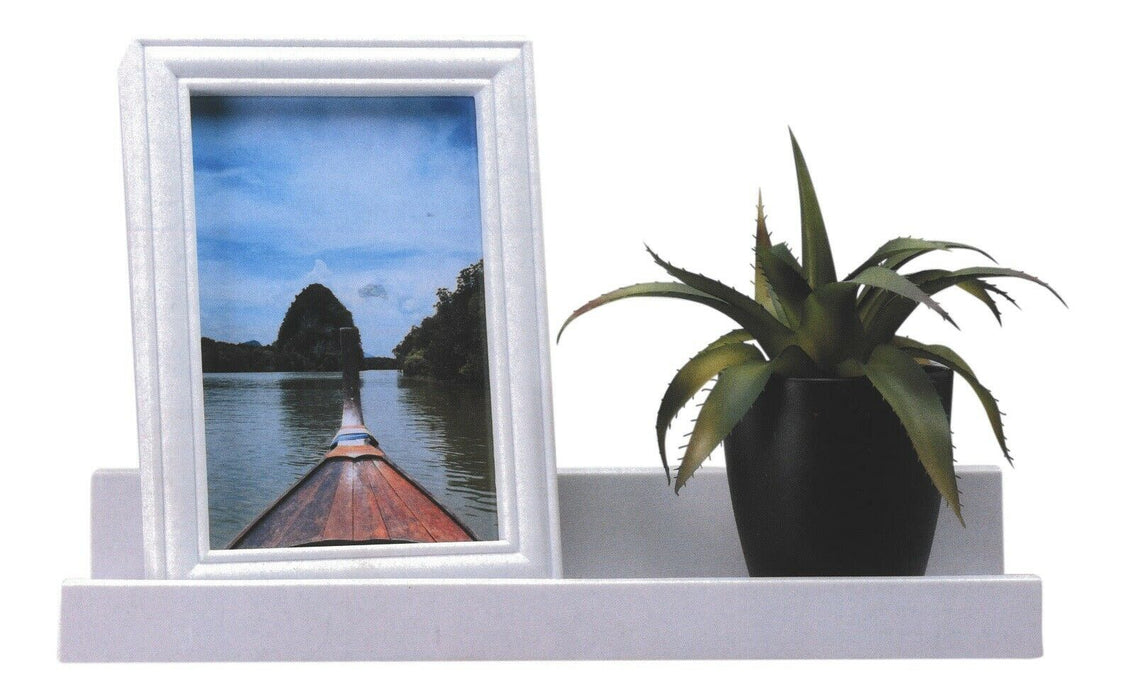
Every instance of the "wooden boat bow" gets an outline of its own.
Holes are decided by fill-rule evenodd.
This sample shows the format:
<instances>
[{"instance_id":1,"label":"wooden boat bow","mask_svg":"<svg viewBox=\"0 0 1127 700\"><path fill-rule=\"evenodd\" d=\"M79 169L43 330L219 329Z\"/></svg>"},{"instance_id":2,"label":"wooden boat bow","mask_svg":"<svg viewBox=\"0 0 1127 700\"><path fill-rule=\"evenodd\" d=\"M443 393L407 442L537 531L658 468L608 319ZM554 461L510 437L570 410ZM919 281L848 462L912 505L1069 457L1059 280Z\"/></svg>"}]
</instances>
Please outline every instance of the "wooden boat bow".
<instances>
[{"instance_id":1,"label":"wooden boat bow","mask_svg":"<svg viewBox=\"0 0 1127 700\"><path fill-rule=\"evenodd\" d=\"M320 462L232 540L228 548L264 548L352 544L471 541L476 539L473 533L423 487L400 470L388 457L364 422L361 404L359 367L361 359L358 331L354 328L341 328L341 356L343 397L341 426Z\"/></svg>"}]
</instances>

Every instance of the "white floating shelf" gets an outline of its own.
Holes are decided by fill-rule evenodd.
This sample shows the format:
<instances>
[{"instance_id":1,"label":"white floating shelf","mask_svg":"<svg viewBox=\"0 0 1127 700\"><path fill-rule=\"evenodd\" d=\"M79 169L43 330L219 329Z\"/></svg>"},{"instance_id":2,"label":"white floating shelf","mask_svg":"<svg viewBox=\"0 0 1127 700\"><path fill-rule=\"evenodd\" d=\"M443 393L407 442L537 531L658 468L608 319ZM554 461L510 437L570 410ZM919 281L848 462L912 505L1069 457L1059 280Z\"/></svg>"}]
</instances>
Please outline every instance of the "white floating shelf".
<instances>
[{"instance_id":1,"label":"white floating shelf","mask_svg":"<svg viewBox=\"0 0 1127 700\"><path fill-rule=\"evenodd\" d=\"M98 471L93 479L92 578L63 583L59 656L63 661L236 661L490 659L1032 657L1041 655L1041 580L1033 575L1003 575L1000 471L994 467L959 468L967 529L960 528L948 509L943 509L926 577L748 578L742 561L723 469L702 469L682 494L674 497L657 470L561 470L559 487L564 579L404 580L166 581L143 580L138 471Z\"/></svg>"}]
</instances>

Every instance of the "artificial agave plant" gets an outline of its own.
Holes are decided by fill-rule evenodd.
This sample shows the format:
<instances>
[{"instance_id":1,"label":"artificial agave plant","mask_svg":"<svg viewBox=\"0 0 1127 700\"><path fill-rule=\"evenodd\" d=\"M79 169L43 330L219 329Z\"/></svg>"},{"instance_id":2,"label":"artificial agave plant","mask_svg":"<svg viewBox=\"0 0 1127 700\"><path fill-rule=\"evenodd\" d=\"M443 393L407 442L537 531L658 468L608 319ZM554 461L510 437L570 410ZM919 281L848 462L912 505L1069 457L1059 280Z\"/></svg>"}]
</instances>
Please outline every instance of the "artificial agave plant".
<instances>
[{"instance_id":1,"label":"artificial agave plant","mask_svg":"<svg viewBox=\"0 0 1127 700\"><path fill-rule=\"evenodd\" d=\"M982 403L1003 454L1012 463L997 402L962 358L947 346L922 344L896 332L921 303L958 327L932 295L954 286L984 303L1000 322L999 298L1014 304L1013 299L987 279L1010 277L1031 281L1060 296L1040 279L1013 269L981 266L955 270L929 269L907 273L901 271L906 264L934 250L968 249L995 260L975 246L905 237L889 240L853 271L838 279L821 212L804 158L792 132L791 139L797 174L801 215L801 264L785 244L771 244L760 197L755 242L754 299L714 279L673 266L646 247L655 262L677 281L634 284L597 297L573 312L561 329L586 312L613 301L638 297L668 297L698 302L724 314L741 326L713 341L679 369L660 402L656 425L659 454L669 478L665 435L678 411L713 378L718 378L703 404L676 474L677 492L755 402L771 377L866 377L897 414L931 480L962 522L954 471L950 426L938 394L920 364L930 362L950 368L967 382Z\"/></svg>"}]
</instances>

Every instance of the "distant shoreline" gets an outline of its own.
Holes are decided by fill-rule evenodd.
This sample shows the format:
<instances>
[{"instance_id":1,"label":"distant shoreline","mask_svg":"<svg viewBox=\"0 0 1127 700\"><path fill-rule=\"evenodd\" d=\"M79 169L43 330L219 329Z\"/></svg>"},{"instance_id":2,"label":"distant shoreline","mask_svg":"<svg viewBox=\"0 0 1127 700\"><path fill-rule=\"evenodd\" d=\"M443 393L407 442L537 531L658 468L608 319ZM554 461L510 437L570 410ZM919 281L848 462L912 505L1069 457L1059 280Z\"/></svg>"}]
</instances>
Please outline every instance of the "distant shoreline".
<instances>
[{"instance_id":1,"label":"distant shoreline","mask_svg":"<svg viewBox=\"0 0 1127 700\"><path fill-rule=\"evenodd\" d=\"M278 350L274 344L266 345L253 341L241 343L233 343L202 337L201 346L202 369L207 373L275 372L339 371L339 360L334 353L331 362L326 362L321 355L288 350ZM361 369L401 369L401 363L395 357L364 357L361 362Z\"/></svg>"},{"instance_id":2,"label":"distant shoreline","mask_svg":"<svg viewBox=\"0 0 1127 700\"><path fill-rule=\"evenodd\" d=\"M322 374L326 375L339 376L339 372L324 370L209 370L203 372L204 375L247 374L275 374L279 373L300 374ZM397 368L362 368L360 372L402 372ZM410 377L413 379L429 379L424 377Z\"/></svg>"}]
</instances>

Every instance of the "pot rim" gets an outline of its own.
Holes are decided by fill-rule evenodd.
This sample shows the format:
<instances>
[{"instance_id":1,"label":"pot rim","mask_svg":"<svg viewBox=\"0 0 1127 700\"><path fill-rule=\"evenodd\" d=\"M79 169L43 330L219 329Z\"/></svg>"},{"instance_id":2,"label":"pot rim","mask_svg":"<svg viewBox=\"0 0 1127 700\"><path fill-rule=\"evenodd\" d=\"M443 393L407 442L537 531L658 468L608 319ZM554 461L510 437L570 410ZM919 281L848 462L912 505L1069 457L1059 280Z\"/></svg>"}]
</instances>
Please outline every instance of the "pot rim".
<instances>
[{"instance_id":1,"label":"pot rim","mask_svg":"<svg viewBox=\"0 0 1127 700\"><path fill-rule=\"evenodd\" d=\"M831 383L843 383L863 381L868 383L868 378L863 375L855 377L791 377L778 374L774 374L771 379L778 379L790 382ZM937 374L954 373L951 368L930 361L928 364L921 364L921 367L930 374Z\"/></svg>"}]
</instances>

